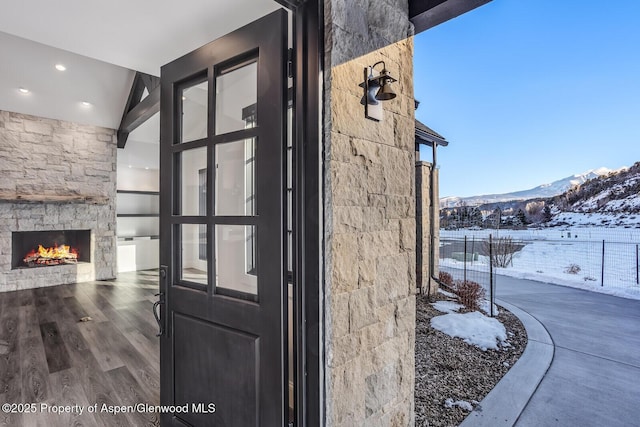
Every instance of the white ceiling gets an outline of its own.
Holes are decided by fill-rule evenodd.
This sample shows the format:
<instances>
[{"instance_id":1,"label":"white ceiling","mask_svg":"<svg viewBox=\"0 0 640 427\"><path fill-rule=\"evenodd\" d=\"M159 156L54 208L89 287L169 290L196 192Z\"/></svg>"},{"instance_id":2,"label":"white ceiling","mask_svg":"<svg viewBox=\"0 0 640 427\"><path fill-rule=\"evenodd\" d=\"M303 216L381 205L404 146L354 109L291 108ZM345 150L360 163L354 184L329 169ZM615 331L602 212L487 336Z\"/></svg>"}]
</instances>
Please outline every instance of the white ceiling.
<instances>
[{"instance_id":1,"label":"white ceiling","mask_svg":"<svg viewBox=\"0 0 640 427\"><path fill-rule=\"evenodd\" d=\"M0 20L0 109L39 116L113 128L118 128L134 74L133 70L159 76L161 66L207 43L280 7L274 0L111 0L102 2L82 0L21 0L3 2ZM151 136L157 128L157 119L130 137L157 140L157 136ZM53 67L58 63L64 64L68 70L61 72ZM27 88L31 93L25 95L18 91L19 87ZM91 107L82 106L81 101L91 102Z\"/></svg>"},{"instance_id":2,"label":"white ceiling","mask_svg":"<svg viewBox=\"0 0 640 427\"><path fill-rule=\"evenodd\" d=\"M134 76L133 71L4 33L0 33L0 56L2 63L0 70L0 109L31 115L111 128L118 128ZM68 68L64 71L55 70L55 64L63 64ZM29 90L29 94L24 94L19 91L21 87ZM91 106L82 106L82 101L90 102Z\"/></svg>"},{"instance_id":3,"label":"white ceiling","mask_svg":"<svg viewBox=\"0 0 640 427\"><path fill-rule=\"evenodd\" d=\"M0 15L0 30L11 34L134 70L158 76L161 66L217 38L278 8L278 4L271 0L122 0L97 1L76 0L20 0L3 3Z\"/></svg>"}]
</instances>

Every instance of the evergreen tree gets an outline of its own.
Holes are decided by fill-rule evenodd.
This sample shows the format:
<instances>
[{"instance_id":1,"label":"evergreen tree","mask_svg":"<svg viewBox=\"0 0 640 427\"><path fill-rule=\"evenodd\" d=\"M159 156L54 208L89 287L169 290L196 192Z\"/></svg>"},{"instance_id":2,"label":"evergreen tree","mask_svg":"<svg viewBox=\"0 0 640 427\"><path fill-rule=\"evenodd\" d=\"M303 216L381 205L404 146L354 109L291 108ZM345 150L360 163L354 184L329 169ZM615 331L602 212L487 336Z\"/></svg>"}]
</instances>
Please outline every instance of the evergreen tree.
<instances>
[{"instance_id":1,"label":"evergreen tree","mask_svg":"<svg viewBox=\"0 0 640 427\"><path fill-rule=\"evenodd\" d=\"M551 221L552 217L551 209L549 205L545 205L544 209L543 210L543 222L546 223L550 221Z\"/></svg>"},{"instance_id":2,"label":"evergreen tree","mask_svg":"<svg viewBox=\"0 0 640 427\"><path fill-rule=\"evenodd\" d=\"M522 209L519 209L516 215L516 217L519 221L521 225L527 225L528 223L528 219L527 221L526 215Z\"/></svg>"},{"instance_id":3,"label":"evergreen tree","mask_svg":"<svg viewBox=\"0 0 640 427\"><path fill-rule=\"evenodd\" d=\"M477 207L473 207L470 214L470 222L472 226L478 226L482 225L482 223L483 219L481 210Z\"/></svg>"}]
</instances>

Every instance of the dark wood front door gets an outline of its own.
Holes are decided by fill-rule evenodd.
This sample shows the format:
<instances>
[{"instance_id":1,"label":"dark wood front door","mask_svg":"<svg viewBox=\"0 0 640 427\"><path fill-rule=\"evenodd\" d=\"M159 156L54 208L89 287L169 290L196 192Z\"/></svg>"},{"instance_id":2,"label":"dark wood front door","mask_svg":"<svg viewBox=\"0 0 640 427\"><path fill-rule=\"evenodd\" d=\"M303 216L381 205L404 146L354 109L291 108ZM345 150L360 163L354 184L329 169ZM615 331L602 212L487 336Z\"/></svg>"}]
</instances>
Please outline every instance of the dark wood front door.
<instances>
[{"instance_id":1,"label":"dark wood front door","mask_svg":"<svg viewBox=\"0 0 640 427\"><path fill-rule=\"evenodd\" d=\"M176 411L161 416L163 426L175 426L282 427L285 421L285 326L286 278L285 215L287 14L280 10L216 40L164 66L161 73L161 325L161 405L176 405Z\"/></svg>"}]
</instances>

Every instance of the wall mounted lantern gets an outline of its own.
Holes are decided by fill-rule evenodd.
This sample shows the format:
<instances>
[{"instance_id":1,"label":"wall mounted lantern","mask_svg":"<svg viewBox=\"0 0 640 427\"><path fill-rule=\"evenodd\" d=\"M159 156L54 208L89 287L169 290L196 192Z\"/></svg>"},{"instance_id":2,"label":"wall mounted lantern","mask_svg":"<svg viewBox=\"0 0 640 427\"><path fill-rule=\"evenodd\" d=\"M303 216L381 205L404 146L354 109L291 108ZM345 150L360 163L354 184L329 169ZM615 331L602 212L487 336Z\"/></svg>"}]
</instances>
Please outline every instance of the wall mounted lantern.
<instances>
[{"instance_id":1,"label":"wall mounted lantern","mask_svg":"<svg viewBox=\"0 0 640 427\"><path fill-rule=\"evenodd\" d=\"M382 106L379 101L384 101L394 99L396 95L391 88L391 83L398 81L391 76L389 72L386 68L384 61L379 61L372 66L364 68L364 82L360 84L364 91L364 95L361 100L361 104L365 105L365 117L372 120L377 121L382 120L383 114ZM379 65L382 65L382 70L379 72L374 68Z\"/></svg>"}]
</instances>

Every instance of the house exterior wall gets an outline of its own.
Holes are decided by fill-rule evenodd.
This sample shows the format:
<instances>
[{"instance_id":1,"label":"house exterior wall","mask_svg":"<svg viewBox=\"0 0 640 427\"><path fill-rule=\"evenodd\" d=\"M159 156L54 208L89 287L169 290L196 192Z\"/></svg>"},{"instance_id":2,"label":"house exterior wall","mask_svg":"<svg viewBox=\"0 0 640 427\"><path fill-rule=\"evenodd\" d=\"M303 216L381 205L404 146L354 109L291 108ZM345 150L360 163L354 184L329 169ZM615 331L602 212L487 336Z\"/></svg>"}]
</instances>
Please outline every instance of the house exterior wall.
<instances>
[{"instance_id":1,"label":"house exterior wall","mask_svg":"<svg viewBox=\"0 0 640 427\"><path fill-rule=\"evenodd\" d=\"M0 170L3 176L0 180L0 193L30 196L94 196L103 200L100 204L58 202L54 203L22 203L0 202L0 292L110 278L116 277L116 216L115 212L116 194L116 143L114 130L4 111L0 111ZM72 265L11 270L11 231L73 230L73 229L91 229L92 263Z\"/></svg>"},{"instance_id":2,"label":"house exterior wall","mask_svg":"<svg viewBox=\"0 0 640 427\"><path fill-rule=\"evenodd\" d=\"M431 162L417 161L416 166L416 190L417 194L416 201L416 228L417 232L416 251L416 261L417 287L425 294L434 295L438 288L438 284L431 276L438 278L439 270L438 266L439 252L439 193L438 170L433 168ZM433 226L431 223L433 217Z\"/></svg>"},{"instance_id":3,"label":"house exterior wall","mask_svg":"<svg viewBox=\"0 0 640 427\"><path fill-rule=\"evenodd\" d=\"M326 0L325 5L324 167L324 217L325 301L324 305L325 397L326 425L339 427L412 426L414 422L415 275L415 168L412 27L407 18L407 2L375 0L346 1ZM384 59L389 70L399 81L392 86L398 97L384 103L384 119L378 123L364 118L364 108L360 103L364 68Z\"/></svg>"}]
</instances>

